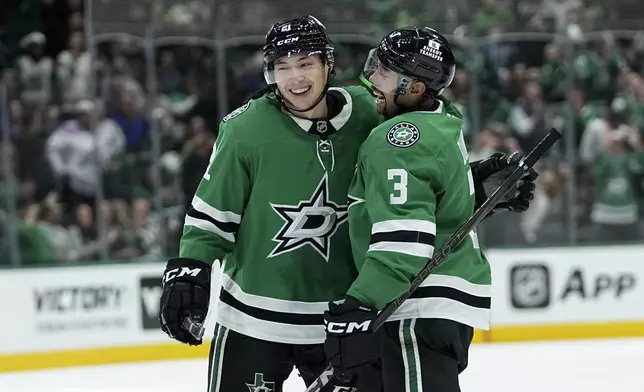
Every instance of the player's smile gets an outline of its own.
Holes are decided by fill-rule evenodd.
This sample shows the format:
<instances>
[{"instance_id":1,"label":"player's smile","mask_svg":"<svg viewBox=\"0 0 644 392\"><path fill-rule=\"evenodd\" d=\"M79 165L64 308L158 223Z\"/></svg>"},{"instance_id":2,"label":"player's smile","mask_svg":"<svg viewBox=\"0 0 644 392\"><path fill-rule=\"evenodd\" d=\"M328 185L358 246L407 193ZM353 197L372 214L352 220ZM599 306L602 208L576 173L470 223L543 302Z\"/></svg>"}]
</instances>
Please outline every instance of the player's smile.
<instances>
[{"instance_id":1,"label":"player's smile","mask_svg":"<svg viewBox=\"0 0 644 392\"><path fill-rule=\"evenodd\" d=\"M314 87L314 83L306 81L308 82L293 84L293 87L286 88L286 100L290 102L290 104L296 108L301 109L310 106L315 98L314 93L315 89Z\"/></svg>"},{"instance_id":2,"label":"player's smile","mask_svg":"<svg viewBox=\"0 0 644 392\"><path fill-rule=\"evenodd\" d=\"M312 86L309 85L309 86L294 88L290 88L289 91L291 94L296 95L302 95L306 94L310 90Z\"/></svg>"}]
</instances>

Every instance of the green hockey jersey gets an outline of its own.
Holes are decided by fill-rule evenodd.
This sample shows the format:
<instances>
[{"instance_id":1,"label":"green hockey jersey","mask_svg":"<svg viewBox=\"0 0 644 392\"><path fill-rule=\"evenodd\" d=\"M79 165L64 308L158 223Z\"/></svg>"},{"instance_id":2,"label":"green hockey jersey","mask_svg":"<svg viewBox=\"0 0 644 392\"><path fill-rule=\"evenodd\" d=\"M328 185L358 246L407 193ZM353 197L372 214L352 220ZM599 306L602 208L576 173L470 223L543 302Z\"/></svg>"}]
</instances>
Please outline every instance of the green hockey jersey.
<instances>
[{"instance_id":1,"label":"green hockey jersey","mask_svg":"<svg viewBox=\"0 0 644 392\"><path fill-rule=\"evenodd\" d=\"M435 248L440 248L473 213L475 202L474 184L461 128L462 120L448 101L441 100L436 111L407 113L384 122L373 131L361 147L356 170L349 192L349 219L350 237L359 275L346 294L381 309L409 288L412 280L432 256ZM491 294L491 272L489 264L479 248L476 232L472 231L469 237L427 278L419 289L397 311L390 320L413 318L440 318L452 320L482 329L489 329Z\"/></svg>"},{"instance_id":2,"label":"green hockey jersey","mask_svg":"<svg viewBox=\"0 0 644 392\"><path fill-rule=\"evenodd\" d=\"M180 256L211 263L215 260L223 260L222 288L217 313L217 322L241 334L268 341L298 344L311 344L324 342L323 312L328 309L328 301L342 298L357 274L349 242L347 223L347 194L360 145L380 120L373 97L362 86L329 89L342 108L336 116L326 121L314 121L293 117L282 112L278 104L266 97L253 100L224 118L209 166L197 190L186 218L180 249Z\"/></svg>"}]
</instances>

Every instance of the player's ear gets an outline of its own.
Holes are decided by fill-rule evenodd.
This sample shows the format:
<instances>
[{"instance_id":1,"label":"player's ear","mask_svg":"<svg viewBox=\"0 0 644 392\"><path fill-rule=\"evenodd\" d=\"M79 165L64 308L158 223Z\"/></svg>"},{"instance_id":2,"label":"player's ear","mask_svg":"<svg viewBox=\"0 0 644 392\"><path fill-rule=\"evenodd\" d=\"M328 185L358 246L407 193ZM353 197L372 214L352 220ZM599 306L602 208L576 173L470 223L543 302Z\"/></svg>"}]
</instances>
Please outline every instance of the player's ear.
<instances>
[{"instance_id":1,"label":"player's ear","mask_svg":"<svg viewBox=\"0 0 644 392\"><path fill-rule=\"evenodd\" d=\"M419 81L414 81L411 85L409 89L409 91L412 96L419 97L423 95L425 93L426 87L424 83Z\"/></svg>"}]
</instances>

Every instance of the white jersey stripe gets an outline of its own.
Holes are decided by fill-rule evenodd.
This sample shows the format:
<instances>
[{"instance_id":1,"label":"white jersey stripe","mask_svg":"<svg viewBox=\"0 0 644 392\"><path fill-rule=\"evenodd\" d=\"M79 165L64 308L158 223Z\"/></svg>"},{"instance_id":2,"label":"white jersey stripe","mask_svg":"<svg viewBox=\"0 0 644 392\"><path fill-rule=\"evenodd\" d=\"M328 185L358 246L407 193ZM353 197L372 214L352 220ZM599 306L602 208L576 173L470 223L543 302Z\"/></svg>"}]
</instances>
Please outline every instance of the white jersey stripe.
<instances>
[{"instance_id":1,"label":"white jersey stripe","mask_svg":"<svg viewBox=\"0 0 644 392\"><path fill-rule=\"evenodd\" d=\"M479 297L491 297L492 293L492 287L491 285L471 283L464 279L459 277L439 274L431 274L422 282L421 287L438 286L449 287L468 294Z\"/></svg>"},{"instance_id":2,"label":"white jersey stripe","mask_svg":"<svg viewBox=\"0 0 644 392\"><path fill-rule=\"evenodd\" d=\"M223 364L226 342L228 334L228 329L222 326L220 327L214 343L215 347L213 355L210 383L208 387L208 392L220 392L221 384Z\"/></svg>"},{"instance_id":3,"label":"white jersey stripe","mask_svg":"<svg viewBox=\"0 0 644 392\"><path fill-rule=\"evenodd\" d=\"M219 301L216 315L218 324L227 327L236 332L256 339L287 344L319 344L324 342L326 338L326 334L323 324L317 325L298 325L281 323L254 318L223 302Z\"/></svg>"},{"instance_id":4,"label":"white jersey stripe","mask_svg":"<svg viewBox=\"0 0 644 392\"><path fill-rule=\"evenodd\" d=\"M369 246L368 252L378 251L402 253L409 255L428 259L432 257L434 249L434 247L425 243L395 242L390 242L383 241L374 243Z\"/></svg>"},{"instance_id":5,"label":"white jersey stripe","mask_svg":"<svg viewBox=\"0 0 644 392\"><path fill-rule=\"evenodd\" d=\"M461 302L449 298L439 297L432 297L430 298L417 298L407 299L403 304L389 319L389 321L416 318L437 318L451 320L471 326L478 329L490 330L490 309L479 308L470 306Z\"/></svg>"},{"instance_id":6,"label":"white jersey stripe","mask_svg":"<svg viewBox=\"0 0 644 392\"><path fill-rule=\"evenodd\" d=\"M407 356L405 333L405 321L401 320L399 323L399 343L401 348L403 361L404 372L404 376L405 392L412 392L411 377L410 359L408 355Z\"/></svg>"},{"instance_id":7,"label":"white jersey stripe","mask_svg":"<svg viewBox=\"0 0 644 392\"><path fill-rule=\"evenodd\" d=\"M211 232L231 242L235 242L235 238L234 234L223 231L216 226L212 223L206 220L198 219L188 215L186 215L184 224L187 226L191 226L199 228L199 229Z\"/></svg>"},{"instance_id":8,"label":"white jersey stripe","mask_svg":"<svg viewBox=\"0 0 644 392\"><path fill-rule=\"evenodd\" d=\"M416 388L416 392L423 392L423 383L422 376L423 376L419 350L415 329L416 319L412 319L409 327L410 331L413 350L414 362L415 362Z\"/></svg>"},{"instance_id":9,"label":"white jersey stripe","mask_svg":"<svg viewBox=\"0 0 644 392\"><path fill-rule=\"evenodd\" d=\"M413 219L401 219L399 220L390 220L374 223L372 227L372 234L397 231L415 231L427 233L434 235L436 234L436 224L430 221Z\"/></svg>"},{"instance_id":10,"label":"white jersey stripe","mask_svg":"<svg viewBox=\"0 0 644 392\"><path fill-rule=\"evenodd\" d=\"M213 207L197 196L195 195L192 201L192 207L196 210L200 212L209 216L215 220L224 223L234 223L239 224L241 221L241 215L235 213L230 211L222 211L217 209Z\"/></svg>"},{"instance_id":11,"label":"white jersey stripe","mask_svg":"<svg viewBox=\"0 0 644 392\"><path fill-rule=\"evenodd\" d=\"M253 307L282 313L303 314L323 314L328 308L328 301L320 302L313 302L291 301L277 299L246 293L226 274L222 272L221 280L222 284L222 288L243 304Z\"/></svg>"}]
</instances>

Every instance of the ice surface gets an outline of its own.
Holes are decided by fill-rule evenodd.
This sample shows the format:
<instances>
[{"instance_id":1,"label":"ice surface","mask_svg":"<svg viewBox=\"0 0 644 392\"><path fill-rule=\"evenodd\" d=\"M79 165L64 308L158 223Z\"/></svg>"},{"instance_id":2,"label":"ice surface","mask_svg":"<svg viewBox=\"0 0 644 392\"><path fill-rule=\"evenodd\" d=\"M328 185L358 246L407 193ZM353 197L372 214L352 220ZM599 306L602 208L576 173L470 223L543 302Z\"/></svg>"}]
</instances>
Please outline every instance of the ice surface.
<instances>
[{"instance_id":1,"label":"ice surface","mask_svg":"<svg viewBox=\"0 0 644 392\"><path fill-rule=\"evenodd\" d=\"M644 339L618 339L616 340L477 345L472 348L469 368L463 373L461 383L463 392L598 392L613 391L644 392ZM7 392L206 392L207 360L183 360L62 369L34 372L0 373L0 391ZM288 381L284 392L300 392L304 390L303 384L295 372Z\"/></svg>"}]
</instances>

